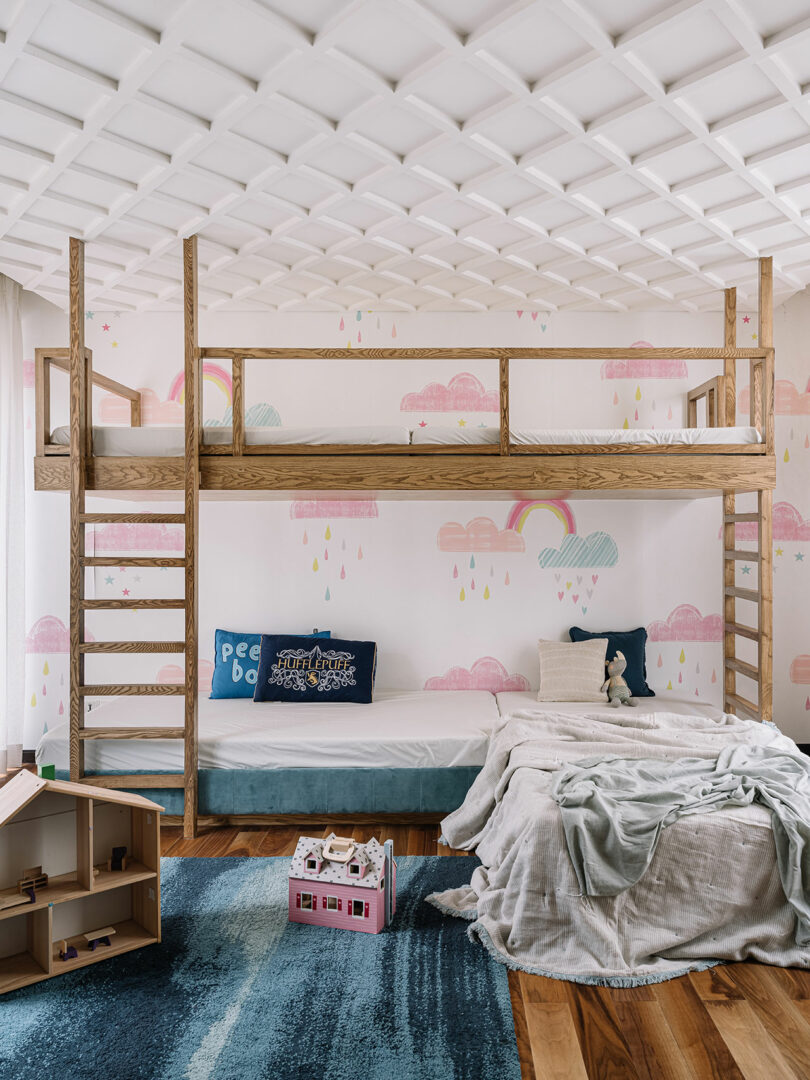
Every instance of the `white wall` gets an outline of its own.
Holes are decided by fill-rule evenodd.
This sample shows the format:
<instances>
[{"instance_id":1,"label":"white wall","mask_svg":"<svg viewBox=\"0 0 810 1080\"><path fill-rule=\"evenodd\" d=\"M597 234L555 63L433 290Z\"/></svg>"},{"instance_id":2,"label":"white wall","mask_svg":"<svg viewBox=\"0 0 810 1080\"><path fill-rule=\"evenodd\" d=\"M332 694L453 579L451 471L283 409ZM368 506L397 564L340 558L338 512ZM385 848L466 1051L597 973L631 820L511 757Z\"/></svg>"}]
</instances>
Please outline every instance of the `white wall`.
<instances>
[{"instance_id":1,"label":"white wall","mask_svg":"<svg viewBox=\"0 0 810 1080\"><path fill-rule=\"evenodd\" d=\"M715 633L721 602L720 502L574 500L528 511L521 533L506 528L515 503L480 500L379 500L369 516L358 516L360 504L309 507L278 501L204 501L201 510L201 656L212 660L214 628L303 631L317 625L341 636L372 638L379 642L379 686L418 687L457 668L445 685L495 686L513 674L536 686L536 638L562 636L573 623L597 630L663 623L683 604L697 608L703 620L682 610L664 640L647 647L650 684L719 702L722 683L722 650ZM710 344L721 339L720 315L570 313L533 319L531 313L425 314L202 314L200 342L213 345L555 345ZM810 298L802 294L776 313L778 502L789 503L777 516L775 548L775 719L793 737L810 742L810 588L810 395L806 391L810 368L804 345L810 334ZM450 408L446 413L400 410L403 397L464 371L476 375L487 391L498 387L495 363L301 362L248 364L246 406L272 405L285 425L351 423L496 425L496 414ZM716 362L689 362L687 377L641 377L609 378L610 371L598 363L513 363L513 424L530 426L682 426L685 391L720 370ZM44 727L63 721L67 703L67 623L68 495L32 493L29 511L28 617L29 637L26 746L33 745ZM85 321L96 368L130 385L151 389L150 417L170 423L181 413L170 392L183 365L180 315L95 313ZM563 542L566 513L581 538L602 531L615 543L615 565L605 565L605 555L575 567L539 568L538 553ZM102 612L87 621L96 636L170 636L180 633L180 614ZM96 596L170 595L177 587L179 571L113 571L95 574ZM66 317L38 297L27 297L24 331L27 358L37 345L67 343ZM150 679L175 657L95 658L88 677ZM447 551L447 525L489 518L492 541L480 550ZM213 368L205 382L205 415L210 422L227 420L227 387ZM752 342L756 313L738 313L738 343ZM97 393L95 414L114 421L121 408ZM33 389L28 389L26 403L33 456ZM66 398L54 408L53 424L67 422Z\"/></svg>"}]
</instances>

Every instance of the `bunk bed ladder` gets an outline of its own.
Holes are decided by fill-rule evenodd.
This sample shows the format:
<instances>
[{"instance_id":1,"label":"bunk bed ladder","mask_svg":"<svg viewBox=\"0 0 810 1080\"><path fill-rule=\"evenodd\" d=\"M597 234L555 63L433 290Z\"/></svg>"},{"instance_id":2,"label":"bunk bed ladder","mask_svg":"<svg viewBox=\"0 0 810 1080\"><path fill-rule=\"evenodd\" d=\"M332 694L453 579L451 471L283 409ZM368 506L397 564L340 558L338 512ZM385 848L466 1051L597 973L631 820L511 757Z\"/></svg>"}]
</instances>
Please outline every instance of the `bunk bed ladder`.
<instances>
[{"instance_id":1,"label":"bunk bed ladder","mask_svg":"<svg viewBox=\"0 0 810 1080\"><path fill-rule=\"evenodd\" d=\"M70 780L108 788L151 789L184 789L184 834L192 837L197 832L197 655L196 548L199 480L196 424L190 426L195 442L190 451L189 428L186 424L186 445L184 513L87 513L86 506L87 467L92 454L92 383L89 354L84 346L84 296L83 243L71 237L70 244L70 716ZM175 739L184 741L184 771L179 773L85 776L85 747L88 740L123 739ZM103 523L132 524L138 523L183 525L185 532L184 557L87 556L85 527ZM153 598L91 599L86 596L86 569L107 566L184 568L185 595L178 598ZM85 612L103 610L184 610L185 630L183 641L87 641L85 631ZM184 726L168 727L110 727L86 725L85 698L112 696L184 696ZM85 679L85 657L89 654L183 653L185 658L183 683L140 683L88 684ZM186 375L186 415L197 408L196 379Z\"/></svg>"},{"instance_id":2,"label":"bunk bed ladder","mask_svg":"<svg viewBox=\"0 0 810 1080\"><path fill-rule=\"evenodd\" d=\"M723 491L724 623L724 709L755 720L772 721L772 680L773 658L772 607L773 602L772 529L773 490L758 490L756 511L737 513L735 491ZM750 362L750 424L765 429L771 454L773 437L773 354L768 359ZM759 260L759 311L758 342L762 347L773 350L772 258L768 257ZM725 346L730 349L736 348L736 289L727 289L725 299ZM755 567L756 580L743 588L736 584L736 567L738 562ZM737 524L756 524L756 544L737 545ZM756 664L737 657L737 637L756 643ZM746 601L756 611L755 627L738 619L737 600ZM737 690L737 679L740 675L756 685L757 701L753 702ZM726 402L726 423L735 424L736 400Z\"/></svg>"}]
</instances>

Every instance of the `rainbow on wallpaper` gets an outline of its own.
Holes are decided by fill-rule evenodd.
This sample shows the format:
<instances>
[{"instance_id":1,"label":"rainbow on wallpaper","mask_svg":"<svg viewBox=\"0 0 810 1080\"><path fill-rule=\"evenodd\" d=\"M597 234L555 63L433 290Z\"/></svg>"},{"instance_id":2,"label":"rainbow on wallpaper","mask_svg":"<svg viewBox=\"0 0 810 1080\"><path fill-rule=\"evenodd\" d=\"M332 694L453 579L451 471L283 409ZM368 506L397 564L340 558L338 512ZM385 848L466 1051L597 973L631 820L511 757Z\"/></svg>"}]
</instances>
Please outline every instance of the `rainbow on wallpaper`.
<instances>
[{"instance_id":1,"label":"rainbow on wallpaper","mask_svg":"<svg viewBox=\"0 0 810 1080\"><path fill-rule=\"evenodd\" d=\"M501 662L490 656L485 656L474 661L469 669L458 666L452 667L442 675L428 678L424 685L424 690L484 690L493 693L512 691L529 691L529 682L523 675L515 673L510 674Z\"/></svg>"},{"instance_id":2,"label":"rainbow on wallpaper","mask_svg":"<svg viewBox=\"0 0 810 1080\"><path fill-rule=\"evenodd\" d=\"M500 552L521 553L525 551L525 542L519 533L510 528L500 529L493 520L487 517L478 517L469 521L466 525L456 522L446 522L440 527L437 537L437 545L440 550L450 552Z\"/></svg>"},{"instance_id":3,"label":"rainbow on wallpaper","mask_svg":"<svg viewBox=\"0 0 810 1080\"><path fill-rule=\"evenodd\" d=\"M689 604L683 604L676 607L666 619L653 621L647 628L648 640L660 642L718 642L723 640L723 617L719 614L702 616L698 608Z\"/></svg>"},{"instance_id":4,"label":"rainbow on wallpaper","mask_svg":"<svg viewBox=\"0 0 810 1080\"><path fill-rule=\"evenodd\" d=\"M616 565L619 557L618 548L614 539L604 531L595 531L584 537L572 533L565 536L558 548L545 548L538 554L538 561L541 568L555 567L566 568L579 568L608 567Z\"/></svg>"},{"instance_id":5,"label":"rainbow on wallpaper","mask_svg":"<svg viewBox=\"0 0 810 1080\"><path fill-rule=\"evenodd\" d=\"M401 400L400 411L407 412L499 412L500 407L498 391L488 391L475 375L465 372L452 377L446 385L437 382L429 383L420 390L406 394Z\"/></svg>"}]
</instances>

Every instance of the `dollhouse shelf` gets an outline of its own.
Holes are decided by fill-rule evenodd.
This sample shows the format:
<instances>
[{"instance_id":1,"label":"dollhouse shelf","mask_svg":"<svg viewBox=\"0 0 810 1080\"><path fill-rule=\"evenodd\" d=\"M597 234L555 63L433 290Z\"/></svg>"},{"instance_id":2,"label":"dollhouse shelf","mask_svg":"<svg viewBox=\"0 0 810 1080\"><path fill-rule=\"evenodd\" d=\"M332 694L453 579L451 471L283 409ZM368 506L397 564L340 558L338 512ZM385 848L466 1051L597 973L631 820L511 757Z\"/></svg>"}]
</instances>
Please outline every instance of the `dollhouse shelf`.
<instances>
[{"instance_id":1,"label":"dollhouse shelf","mask_svg":"<svg viewBox=\"0 0 810 1080\"><path fill-rule=\"evenodd\" d=\"M0 900L18 896L21 860L28 864L38 859L48 877L48 883L35 891L35 901L0 909L0 994L155 943L161 940L159 857L160 806L138 795L38 777L28 771L19 773L0 790ZM126 870L109 872L105 867L112 848L122 846L127 850ZM85 935L112 926L111 945L101 944L91 951ZM63 940L77 952L77 956L64 960L59 956Z\"/></svg>"}]
</instances>

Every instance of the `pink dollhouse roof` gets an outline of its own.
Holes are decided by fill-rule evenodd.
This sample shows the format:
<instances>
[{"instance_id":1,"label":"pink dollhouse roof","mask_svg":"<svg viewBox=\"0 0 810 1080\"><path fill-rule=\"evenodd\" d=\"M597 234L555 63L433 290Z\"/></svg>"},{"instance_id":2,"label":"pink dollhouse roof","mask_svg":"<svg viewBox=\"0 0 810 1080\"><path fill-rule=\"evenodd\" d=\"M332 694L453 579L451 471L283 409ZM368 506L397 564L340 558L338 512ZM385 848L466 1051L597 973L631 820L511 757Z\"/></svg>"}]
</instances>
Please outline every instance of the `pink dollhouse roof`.
<instances>
[{"instance_id":1,"label":"pink dollhouse roof","mask_svg":"<svg viewBox=\"0 0 810 1080\"><path fill-rule=\"evenodd\" d=\"M294 852L289 873L290 878L349 885L361 888L378 889L380 880L384 873L385 861L384 849L374 837L366 843L356 843L354 855L351 862L357 861L368 868L361 879L348 874L348 864L336 863L328 861L322 862L318 872L306 871L305 862L308 857L322 858L325 841L319 838L301 837ZM334 838L336 834L331 833L327 840ZM316 847L319 848L320 854L316 855Z\"/></svg>"}]
</instances>

